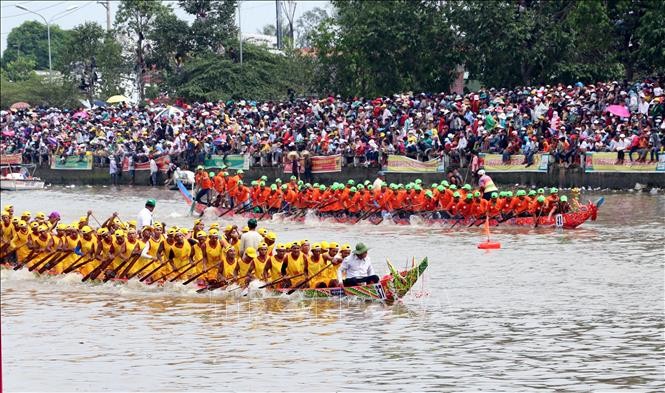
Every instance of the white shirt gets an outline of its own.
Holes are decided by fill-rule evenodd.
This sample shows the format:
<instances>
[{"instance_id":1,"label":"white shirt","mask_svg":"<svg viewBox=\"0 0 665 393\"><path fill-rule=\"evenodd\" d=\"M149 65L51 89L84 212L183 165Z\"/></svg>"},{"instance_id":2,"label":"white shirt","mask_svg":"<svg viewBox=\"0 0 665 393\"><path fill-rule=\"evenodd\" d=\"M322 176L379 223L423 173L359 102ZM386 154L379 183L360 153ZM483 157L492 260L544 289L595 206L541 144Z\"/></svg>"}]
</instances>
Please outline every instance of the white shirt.
<instances>
[{"instance_id":1,"label":"white shirt","mask_svg":"<svg viewBox=\"0 0 665 393\"><path fill-rule=\"evenodd\" d=\"M153 217L151 211L144 207L138 214L137 224L137 228L141 229L145 226L152 225L153 221Z\"/></svg>"},{"instance_id":2,"label":"white shirt","mask_svg":"<svg viewBox=\"0 0 665 393\"><path fill-rule=\"evenodd\" d=\"M355 254L351 254L344 259L338 272L338 277L340 284L343 280L343 273L346 272L346 278L360 278L375 275L375 273L369 256L367 256L363 259L361 259Z\"/></svg>"},{"instance_id":3,"label":"white shirt","mask_svg":"<svg viewBox=\"0 0 665 393\"><path fill-rule=\"evenodd\" d=\"M159 172L158 171L158 167L155 160L154 159L150 159L149 166L150 164L150 172L151 174Z\"/></svg>"},{"instance_id":4,"label":"white shirt","mask_svg":"<svg viewBox=\"0 0 665 393\"><path fill-rule=\"evenodd\" d=\"M247 248L251 247L257 250L260 243L264 240L262 236L255 230L251 230L242 235L240 239L240 256L242 256Z\"/></svg>"}]
</instances>

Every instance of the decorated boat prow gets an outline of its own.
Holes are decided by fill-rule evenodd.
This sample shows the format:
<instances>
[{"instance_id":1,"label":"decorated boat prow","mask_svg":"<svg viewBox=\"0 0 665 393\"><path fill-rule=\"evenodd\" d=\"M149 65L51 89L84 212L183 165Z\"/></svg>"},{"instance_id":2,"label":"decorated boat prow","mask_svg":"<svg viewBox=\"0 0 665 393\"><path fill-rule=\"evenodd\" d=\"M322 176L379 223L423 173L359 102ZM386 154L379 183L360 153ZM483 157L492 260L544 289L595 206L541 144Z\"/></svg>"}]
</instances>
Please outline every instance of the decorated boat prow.
<instances>
[{"instance_id":1,"label":"decorated boat prow","mask_svg":"<svg viewBox=\"0 0 665 393\"><path fill-rule=\"evenodd\" d=\"M390 262L388 262L390 273L383 276L379 283L359 286L327 288L308 288L298 289L293 293L308 298L336 298L345 297L376 301L380 301L391 303L404 297L416 283L428 266L428 259L424 258L421 262L404 271L398 272ZM282 293L287 293L292 290L289 288L274 289Z\"/></svg>"}]
</instances>

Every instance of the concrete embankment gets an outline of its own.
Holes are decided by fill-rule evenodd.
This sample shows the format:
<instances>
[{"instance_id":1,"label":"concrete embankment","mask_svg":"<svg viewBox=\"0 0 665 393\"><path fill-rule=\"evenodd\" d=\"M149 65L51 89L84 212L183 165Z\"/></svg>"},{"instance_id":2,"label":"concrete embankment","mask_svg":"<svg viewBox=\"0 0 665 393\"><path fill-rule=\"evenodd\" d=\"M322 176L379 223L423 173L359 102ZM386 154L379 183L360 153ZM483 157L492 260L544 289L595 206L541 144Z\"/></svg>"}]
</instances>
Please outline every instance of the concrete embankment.
<instances>
[{"instance_id":1,"label":"concrete embankment","mask_svg":"<svg viewBox=\"0 0 665 393\"><path fill-rule=\"evenodd\" d=\"M665 188L665 173L647 173L603 172L585 173L579 168L569 169L552 166L548 172L493 172L489 173L496 183L500 185L519 185L540 187L551 186L563 188L579 187L609 189L627 189L634 188L637 183L647 187ZM90 170L56 170L41 168L36 171L35 176L41 177L47 184L62 185L110 185L110 179L108 168L94 168ZM334 173L314 174L314 181L329 184L336 181L345 183L347 179L363 180L368 179L372 181L376 178L377 168L344 168L342 172ZM388 173L386 177L388 182L405 183L418 178L422 179L426 185L443 180L443 173L425 173L421 174L405 173ZM285 173L282 168L267 168L255 167L246 172L246 179L252 180L264 175L268 177L271 181L276 178L288 179L290 175ZM149 171L136 171L135 185L149 185ZM129 184L130 180L129 174L125 172L119 181L123 184ZM164 180L165 175L161 174L160 183ZM463 178L466 173L462 170Z\"/></svg>"}]
</instances>

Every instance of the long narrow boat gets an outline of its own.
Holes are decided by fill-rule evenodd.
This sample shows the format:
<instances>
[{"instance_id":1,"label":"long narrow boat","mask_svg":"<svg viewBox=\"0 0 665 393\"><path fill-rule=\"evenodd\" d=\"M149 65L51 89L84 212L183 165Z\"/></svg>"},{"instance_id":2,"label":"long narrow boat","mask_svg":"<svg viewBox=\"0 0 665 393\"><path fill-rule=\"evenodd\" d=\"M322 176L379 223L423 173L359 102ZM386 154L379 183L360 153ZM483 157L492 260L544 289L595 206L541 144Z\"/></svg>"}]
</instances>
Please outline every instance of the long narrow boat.
<instances>
[{"instance_id":1,"label":"long narrow boat","mask_svg":"<svg viewBox=\"0 0 665 393\"><path fill-rule=\"evenodd\" d=\"M295 289L293 294L305 298L354 298L362 300L379 301L390 304L404 297L416 283L428 266L428 259L424 258L419 264L414 263L412 267L403 271L399 272L388 262L390 272L382 277L379 283L375 284L364 285L348 287L320 288L313 289L309 288ZM280 295L290 292L292 288L281 288L277 289L267 289L267 291ZM10 264L0 260L0 266L4 269L12 269ZM110 279L115 284L125 284L127 279ZM103 282L99 279L88 281L92 284L98 284ZM203 287L198 284L194 283L189 285L198 289ZM53 275L49 272L46 272L41 275ZM159 282L155 285L163 285L163 282ZM40 275L36 272L32 272L38 276ZM71 274L80 274L78 273L68 273Z\"/></svg>"},{"instance_id":2,"label":"long narrow boat","mask_svg":"<svg viewBox=\"0 0 665 393\"><path fill-rule=\"evenodd\" d=\"M595 222L598 210L604 201L603 197L594 203L590 201L585 205L581 206L579 210L569 213L537 217L513 217L504 221L493 218L489 220L489 226L507 225L511 226L544 227L553 227L569 229L574 229L590 219ZM392 223L396 225L410 225L415 224L428 226L453 227L461 228L482 225L485 220L474 218L434 218L433 212L424 212L417 214L413 214L407 217L383 216L379 213L365 217L366 221L376 225L385 222ZM281 219L296 222L303 222L311 217L312 215L301 215L295 216L284 213L277 213L273 215L253 212L246 212L239 215L245 218L266 218ZM336 216L321 216L316 212L312 211L314 217L323 222L327 221L337 223L354 224L359 222L359 218L343 214ZM179 183L178 188L185 201L191 206L194 199L185 186ZM203 213L208 206L197 202L194 206L194 210L199 214ZM224 217L231 217L235 215L233 210L228 211L224 208ZM222 211L214 207L219 215Z\"/></svg>"}]
</instances>

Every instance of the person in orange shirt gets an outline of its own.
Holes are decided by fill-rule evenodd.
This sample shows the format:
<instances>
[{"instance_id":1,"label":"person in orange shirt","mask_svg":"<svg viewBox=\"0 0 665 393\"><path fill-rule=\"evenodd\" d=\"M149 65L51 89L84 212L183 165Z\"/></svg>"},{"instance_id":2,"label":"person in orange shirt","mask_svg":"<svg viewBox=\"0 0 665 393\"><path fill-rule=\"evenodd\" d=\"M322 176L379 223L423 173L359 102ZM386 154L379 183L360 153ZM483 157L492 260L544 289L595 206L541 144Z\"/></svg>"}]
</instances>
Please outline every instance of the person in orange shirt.
<instances>
[{"instance_id":1,"label":"person in orange shirt","mask_svg":"<svg viewBox=\"0 0 665 393\"><path fill-rule=\"evenodd\" d=\"M499 199L499 195L497 192L493 192L489 201L486 208L486 216L490 218L497 218L501 214L504 202L503 200Z\"/></svg>"},{"instance_id":2,"label":"person in orange shirt","mask_svg":"<svg viewBox=\"0 0 665 393\"><path fill-rule=\"evenodd\" d=\"M472 217L474 209L473 199L473 195L469 192L464 199L457 204L457 214L464 218Z\"/></svg>"},{"instance_id":3,"label":"person in orange shirt","mask_svg":"<svg viewBox=\"0 0 665 393\"><path fill-rule=\"evenodd\" d=\"M270 185L270 190L267 196L266 200L268 212L273 213L277 213L280 209L282 205L282 199L283 197L281 191L276 188L278 187L274 184Z\"/></svg>"},{"instance_id":4,"label":"person in orange shirt","mask_svg":"<svg viewBox=\"0 0 665 393\"><path fill-rule=\"evenodd\" d=\"M362 195L357 192L357 187L351 187L349 191L349 196L343 200L343 204L346 211L349 216L358 217L362 208Z\"/></svg>"},{"instance_id":5,"label":"person in orange shirt","mask_svg":"<svg viewBox=\"0 0 665 393\"><path fill-rule=\"evenodd\" d=\"M213 189L217 192L217 196L213 205L218 207L222 204L226 189L226 182L225 173L221 169L213 179Z\"/></svg>"},{"instance_id":6,"label":"person in orange shirt","mask_svg":"<svg viewBox=\"0 0 665 393\"><path fill-rule=\"evenodd\" d=\"M522 190L517 190L517 197L512 199L510 203L510 210L512 214L516 217L526 217L530 216L529 211L530 204L530 200L527 196L526 191Z\"/></svg>"},{"instance_id":7,"label":"person in orange shirt","mask_svg":"<svg viewBox=\"0 0 665 393\"><path fill-rule=\"evenodd\" d=\"M244 185L241 179L237 184L236 190L233 196L234 206L239 205L246 207L244 208L249 208L250 193L247 187L244 186Z\"/></svg>"},{"instance_id":8,"label":"person in orange shirt","mask_svg":"<svg viewBox=\"0 0 665 393\"><path fill-rule=\"evenodd\" d=\"M486 214L488 201L482 198L480 191L475 191L473 194L473 207L472 216L476 218L484 218Z\"/></svg>"},{"instance_id":9,"label":"person in orange shirt","mask_svg":"<svg viewBox=\"0 0 665 393\"><path fill-rule=\"evenodd\" d=\"M546 197L545 202L545 203L547 210L550 210L558 205L559 202L558 189L554 187L550 189L550 195Z\"/></svg>"},{"instance_id":10,"label":"person in orange shirt","mask_svg":"<svg viewBox=\"0 0 665 393\"><path fill-rule=\"evenodd\" d=\"M461 196L458 190L453 193L453 198L443 210L447 213L450 218L457 217L459 216L458 208L459 204L461 201Z\"/></svg>"},{"instance_id":11,"label":"person in orange shirt","mask_svg":"<svg viewBox=\"0 0 665 393\"><path fill-rule=\"evenodd\" d=\"M529 207L529 211L530 215L534 218L534 222L543 216L547 216L548 212L546 202L546 198L541 195L532 201Z\"/></svg>"},{"instance_id":12,"label":"person in orange shirt","mask_svg":"<svg viewBox=\"0 0 665 393\"><path fill-rule=\"evenodd\" d=\"M197 172L195 179L199 190L195 198L196 202L200 203L204 203L202 200L203 197L207 196L207 202L204 204L210 205L210 192L213 186L213 183L210 177L214 177L214 172L207 173L203 168Z\"/></svg>"}]
</instances>

